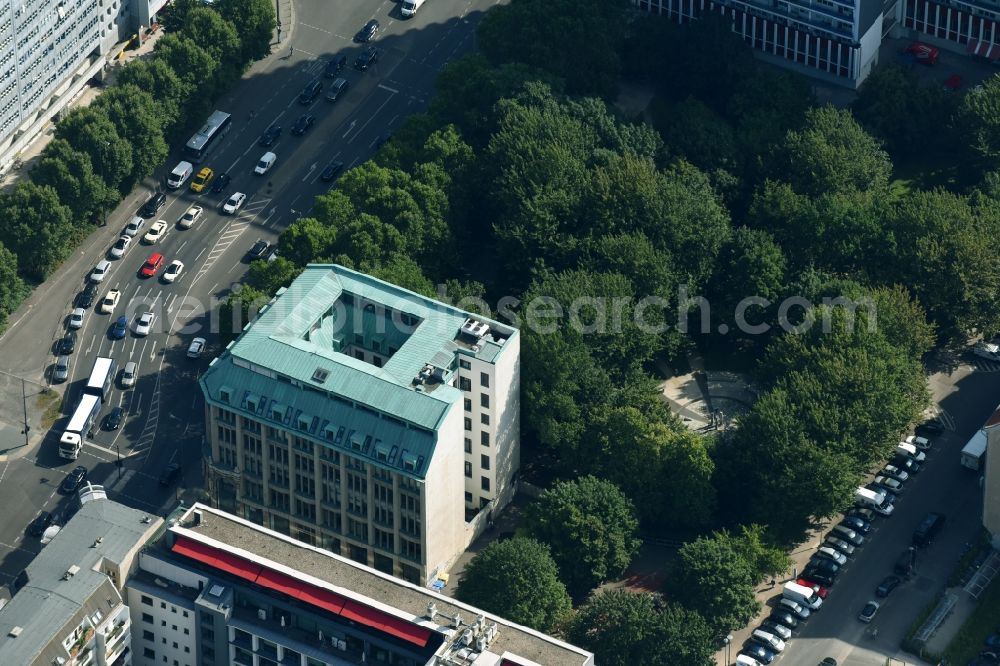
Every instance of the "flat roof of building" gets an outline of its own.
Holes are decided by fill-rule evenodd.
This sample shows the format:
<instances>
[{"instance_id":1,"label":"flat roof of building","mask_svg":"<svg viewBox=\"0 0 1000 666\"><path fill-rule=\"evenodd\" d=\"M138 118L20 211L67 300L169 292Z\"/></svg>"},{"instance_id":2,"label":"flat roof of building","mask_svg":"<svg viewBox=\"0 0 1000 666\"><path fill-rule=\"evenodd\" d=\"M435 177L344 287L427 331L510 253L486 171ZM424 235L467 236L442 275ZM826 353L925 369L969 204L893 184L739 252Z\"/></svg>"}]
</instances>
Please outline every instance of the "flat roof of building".
<instances>
[{"instance_id":1,"label":"flat roof of building","mask_svg":"<svg viewBox=\"0 0 1000 666\"><path fill-rule=\"evenodd\" d=\"M159 518L106 499L95 499L84 504L51 541L46 545L25 570L26 582L0 611L0 664L26 665L36 663L52 664L57 657L68 659L68 654L59 642L86 617L107 613L118 601L117 589L100 567L106 560L117 565L163 521ZM22 628L18 636L10 636L15 627ZM78 567L70 577L66 575L71 567Z\"/></svg>"},{"instance_id":2,"label":"flat roof of building","mask_svg":"<svg viewBox=\"0 0 1000 666\"><path fill-rule=\"evenodd\" d=\"M487 652L496 655L498 665L502 658L548 666L582 666L593 664L593 654L531 629L526 628L426 589L388 575L319 548L314 547L222 511L196 504L187 511L176 524L170 527L175 543L187 544L173 549L175 553L191 552L191 541L220 550L273 572L284 573L315 588L321 588L357 604L391 613L402 624L391 631L397 636L409 632L417 636L428 628L440 633L446 628L442 616L461 616L466 624L471 624L480 614L498 625L498 631ZM436 621L430 621L426 615L432 601L440 615ZM194 522L194 510L200 510L203 518L199 525ZM219 568L229 571L240 564L234 561ZM206 558L195 557L204 564Z\"/></svg>"}]
</instances>

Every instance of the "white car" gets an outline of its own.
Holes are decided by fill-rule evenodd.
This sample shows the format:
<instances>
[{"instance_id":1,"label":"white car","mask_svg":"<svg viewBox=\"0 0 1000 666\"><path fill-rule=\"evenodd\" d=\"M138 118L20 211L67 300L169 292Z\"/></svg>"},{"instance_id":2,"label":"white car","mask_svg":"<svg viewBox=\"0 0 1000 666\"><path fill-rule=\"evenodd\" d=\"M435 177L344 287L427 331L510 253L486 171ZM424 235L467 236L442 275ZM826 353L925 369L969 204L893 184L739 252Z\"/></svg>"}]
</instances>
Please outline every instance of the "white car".
<instances>
[{"instance_id":1,"label":"white car","mask_svg":"<svg viewBox=\"0 0 1000 666\"><path fill-rule=\"evenodd\" d=\"M858 617L859 621L866 623L870 623L878 612L880 605L877 601L871 600L864 606Z\"/></svg>"},{"instance_id":2,"label":"white car","mask_svg":"<svg viewBox=\"0 0 1000 666\"><path fill-rule=\"evenodd\" d=\"M818 555L832 561L841 566L847 562L847 558L844 554L829 546L823 546L818 549L817 554Z\"/></svg>"},{"instance_id":3,"label":"white car","mask_svg":"<svg viewBox=\"0 0 1000 666\"><path fill-rule=\"evenodd\" d=\"M223 213L233 215L241 208L245 201L246 195L241 192L236 192L226 201L223 207Z\"/></svg>"},{"instance_id":4,"label":"white car","mask_svg":"<svg viewBox=\"0 0 1000 666\"><path fill-rule=\"evenodd\" d=\"M189 358L196 359L200 357L207 343L206 338L196 337L191 342L187 351L187 357Z\"/></svg>"},{"instance_id":5,"label":"white car","mask_svg":"<svg viewBox=\"0 0 1000 666\"><path fill-rule=\"evenodd\" d=\"M145 219L143 217L136 215L127 223L123 233L129 237L133 237L137 235L145 223Z\"/></svg>"},{"instance_id":6,"label":"white car","mask_svg":"<svg viewBox=\"0 0 1000 666\"><path fill-rule=\"evenodd\" d=\"M137 372L137 362L131 361L124 366L121 377L121 387L130 387L135 384Z\"/></svg>"},{"instance_id":7,"label":"white car","mask_svg":"<svg viewBox=\"0 0 1000 666\"><path fill-rule=\"evenodd\" d=\"M173 260L168 266L161 276L162 281L166 283L173 283L181 274L184 268L184 264L178 260Z\"/></svg>"},{"instance_id":8,"label":"white car","mask_svg":"<svg viewBox=\"0 0 1000 666\"><path fill-rule=\"evenodd\" d=\"M886 476L880 475L875 477L874 483L878 485L889 489L895 492L901 491L903 487L903 483L897 479Z\"/></svg>"},{"instance_id":9,"label":"white car","mask_svg":"<svg viewBox=\"0 0 1000 666\"><path fill-rule=\"evenodd\" d=\"M128 235L122 234L115 242L110 249L109 253L112 258L121 258L126 252L132 241L132 237Z\"/></svg>"},{"instance_id":10,"label":"white car","mask_svg":"<svg viewBox=\"0 0 1000 666\"><path fill-rule=\"evenodd\" d=\"M769 632L759 629L757 629L752 632L751 637L753 639L769 648L775 652L780 653L785 649L785 642L773 634Z\"/></svg>"},{"instance_id":11,"label":"white car","mask_svg":"<svg viewBox=\"0 0 1000 666\"><path fill-rule=\"evenodd\" d=\"M100 305L100 312L102 313L109 314L113 312L116 307L121 295L120 291L116 289L111 289L105 296Z\"/></svg>"},{"instance_id":12,"label":"white car","mask_svg":"<svg viewBox=\"0 0 1000 666\"><path fill-rule=\"evenodd\" d=\"M190 207L178 221L178 226L183 229L187 229L194 225L196 221L200 218L203 212L203 207L196 205Z\"/></svg>"},{"instance_id":13,"label":"white car","mask_svg":"<svg viewBox=\"0 0 1000 666\"><path fill-rule=\"evenodd\" d=\"M149 334L153 322L155 318L154 313L148 311L143 313L135 320L134 329L134 333L138 336L145 336Z\"/></svg>"},{"instance_id":14,"label":"white car","mask_svg":"<svg viewBox=\"0 0 1000 666\"><path fill-rule=\"evenodd\" d=\"M974 346L973 354L978 357L993 361L1000 361L1000 345L988 342L979 342Z\"/></svg>"},{"instance_id":15,"label":"white car","mask_svg":"<svg viewBox=\"0 0 1000 666\"><path fill-rule=\"evenodd\" d=\"M911 444L921 451L926 451L931 449L931 443L927 438L914 435L909 435L904 442Z\"/></svg>"},{"instance_id":16,"label":"white car","mask_svg":"<svg viewBox=\"0 0 1000 666\"><path fill-rule=\"evenodd\" d=\"M85 310L84 308L75 308L71 313L68 324L69 329L78 329L82 328L84 322Z\"/></svg>"},{"instance_id":17,"label":"white car","mask_svg":"<svg viewBox=\"0 0 1000 666\"><path fill-rule=\"evenodd\" d=\"M145 243L154 244L162 238L166 232L168 226L166 220L157 220L151 227L149 231L144 235L143 240Z\"/></svg>"},{"instance_id":18,"label":"white car","mask_svg":"<svg viewBox=\"0 0 1000 666\"><path fill-rule=\"evenodd\" d=\"M89 280L95 283L99 283L103 281L107 275L111 267L111 263L107 260L101 260L95 267L89 276Z\"/></svg>"},{"instance_id":19,"label":"white car","mask_svg":"<svg viewBox=\"0 0 1000 666\"><path fill-rule=\"evenodd\" d=\"M883 475L891 477L904 482L909 479L909 473L901 469L894 465L886 465L883 469Z\"/></svg>"}]
</instances>

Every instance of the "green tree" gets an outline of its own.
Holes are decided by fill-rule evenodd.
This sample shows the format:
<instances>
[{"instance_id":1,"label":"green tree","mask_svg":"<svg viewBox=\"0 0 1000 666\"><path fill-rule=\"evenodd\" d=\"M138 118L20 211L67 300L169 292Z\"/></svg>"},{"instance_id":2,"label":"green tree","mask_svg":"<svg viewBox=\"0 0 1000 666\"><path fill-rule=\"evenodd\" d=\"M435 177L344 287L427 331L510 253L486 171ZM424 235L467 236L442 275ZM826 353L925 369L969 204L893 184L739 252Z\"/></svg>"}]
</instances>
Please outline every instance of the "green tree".
<instances>
[{"instance_id":1,"label":"green tree","mask_svg":"<svg viewBox=\"0 0 1000 666\"><path fill-rule=\"evenodd\" d=\"M260 309L270 301L272 295L251 287L242 286L235 290L219 305L219 335L221 343L225 346L239 335L244 327L256 317Z\"/></svg>"},{"instance_id":2,"label":"green tree","mask_svg":"<svg viewBox=\"0 0 1000 666\"><path fill-rule=\"evenodd\" d=\"M492 543L474 557L467 566L456 590L456 597L462 601L496 614L512 621L547 633L571 611L571 602L547 547L532 539L518 537L505 541Z\"/></svg>"},{"instance_id":3,"label":"green tree","mask_svg":"<svg viewBox=\"0 0 1000 666\"><path fill-rule=\"evenodd\" d=\"M74 243L74 235L71 209L60 203L58 195L52 187L37 185L31 182L21 182L8 194L0 195L0 217L3 221L0 231L0 241L17 257L19 273L29 280L42 282L72 250Z\"/></svg>"},{"instance_id":4,"label":"green tree","mask_svg":"<svg viewBox=\"0 0 1000 666\"><path fill-rule=\"evenodd\" d=\"M426 277L418 264L410 256L398 255L393 257L373 270L372 275L377 278L403 288L431 298L435 297L434 284Z\"/></svg>"},{"instance_id":5,"label":"green tree","mask_svg":"<svg viewBox=\"0 0 1000 666\"><path fill-rule=\"evenodd\" d=\"M13 313L30 293L30 289L18 274L18 268L17 257L0 242L0 332L5 330L9 315Z\"/></svg>"},{"instance_id":6,"label":"green tree","mask_svg":"<svg viewBox=\"0 0 1000 666\"><path fill-rule=\"evenodd\" d=\"M88 154L75 150L65 139L55 139L47 145L38 164L31 170L31 180L39 186L49 185L56 191L60 202L66 202L72 211L72 217L78 227L90 222L106 210L110 210L117 201L117 193L109 189L99 175L95 173Z\"/></svg>"},{"instance_id":7,"label":"green tree","mask_svg":"<svg viewBox=\"0 0 1000 666\"><path fill-rule=\"evenodd\" d=\"M702 102L691 97L676 104L656 106L655 123L661 134L669 154L675 157L681 157L706 172L716 169L724 169L736 174L741 172L739 147L733 127L723 118Z\"/></svg>"},{"instance_id":8,"label":"green tree","mask_svg":"<svg viewBox=\"0 0 1000 666\"><path fill-rule=\"evenodd\" d=\"M549 546L567 589L575 596L581 596L600 583L621 575L637 552L641 543L637 537L638 525L633 505L614 484L591 476L585 476L575 480L559 482L543 492L536 502L530 505L526 513L526 526L532 537Z\"/></svg>"},{"instance_id":9,"label":"green tree","mask_svg":"<svg viewBox=\"0 0 1000 666\"><path fill-rule=\"evenodd\" d=\"M273 295L280 287L287 286L302 272L303 268L281 255L272 261L254 261L250 264L245 281L246 285L266 295Z\"/></svg>"},{"instance_id":10,"label":"green tree","mask_svg":"<svg viewBox=\"0 0 1000 666\"><path fill-rule=\"evenodd\" d=\"M713 631L720 633L744 626L760 611L760 605L755 596L754 582L756 575L754 564L747 558L741 541L723 530L684 544L678 551L676 564L670 578L670 586L675 597L683 601L684 605L704 617Z\"/></svg>"},{"instance_id":11,"label":"green tree","mask_svg":"<svg viewBox=\"0 0 1000 666\"><path fill-rule=\"evenodd\" d=\"M660 599L649 593L633 593L626 590L608 590L595 594L575 615L568 629L568 639L572 643L594 652L597 663L607 666L672 666L679 663L688 666L710 666L715 663L713 640L710 627L701 616L676 604L664 605Z\"/></svg>"},{"instance_id":12,"label":"green tree","mask_svg":"<svg viewBox=\"0 0 1000 666\"><path fill-rule=\"evenodd\" d=\"M132 154L132 168L128 178L123 181L123 187L130 189L132 184L149 176L166 159L168 148L164 136L165 119L160 115L162 110L152 95L132 85L116 85L103 93L91 106L105 114L115 127L119 137L131 146Z\"/></svg>"},{"instance_id":13,"label":"green tree","mask_svg":"<svg viewBox=\"0 0 1000 666\"><path fill-rule=\"evenodd\" d=\"M201 45L219 66L215 73L217 86L219 90L227 87L237 80L242 72L244 63L240 38L234 24L223 19L216 10L206 7L200 7L190 11L185 19L183 35L195 43ZM248 2L243 2L244 7Z\"/></svg>"},{"instance_id":14,"label":"green tree","mask_svg":"<svg viewBox=\"0 0 1000 666\"><path fill-rule=\"evenodd\" d=\"M280 256L298 266L304 266L311 262L319 262L330 257L330 251L336 237L336 233L334 229L314 218L299 218L293 222L281 233L278 243Z\"/></svg>"},{"instance_id":15,"label":"green tree","mask_svg":"<svg viewBox=\"0 0 1000 666\"><path fill-rule=\"evenodd\" d=\"M233 25L241 41L242 63L247 63L264 58L271 53L271 44L277 24L274 3L269 0L218 0L216 7L223 17ZM288 26L285 30L287 35Z\"/></svg>"},{"instance_id":16,"label":"green tree","mask_svg":"<svg viewBox=\"0 0 1000 666\"><path fill-rule=\"evenodd\" d=\"M829 193L849 194L868 191L886 193L892 169L891 161L876 139L865 132L848 111L840 110L828 105L807 110L803 129L789 131L778 153L772 172L772 177L790 184L796 192L813 196Z\"/></svg>"},{"instance_id":17,"label":"green tree","mask_svg":"<svg viewBox=\"0 0 1000 666\"><path fill-rule=\"evenodd\" d=\"M129 182L134 169L133 156L133 149L128 140L119 134L119 130L103 111L89 107L81 107L71 111L56 125L55 139L64 139L74 150L87 154L95 171L109 188L123 192L121 188Z\"/></svg>"},{"instance_id":18,"label":"green tree","mask_svg":"<svg viewBox=\"0 0 1000 666\"><path fill-rule=\"evenodd\" d=\"M778 301L786 285L787 262L784 253L768 232L739 226L721 250L717 270L711 285L712 311L723 313L723 318L733 317L741 301L746 298L757 297L765 299L773 304ZM762 305L744 308L742 316L747 323L753 325L773 320L775 305L766 306ZM732 326L731 322L725 321L732 331L739 334L739 329Z\"/></svg>"},{"instance_id":19,"label":"green tree","mask_svg":"<svg viewBox=\"0 0 1000 666\"><path fill-rule=\"evenodd\" d=\"M194 88L184 83L163 58L134 59L121 69L117 77L117 85L132 85L144 91L155 91L155 101L160 110L158 115L163 119L164 133L168 141L178 139L178 126L183 124L181 120L182 112L193 92Z\"/></svg>"},{"instance_id":20,"label":"green tree","mask_svg":"<svg viewBox=\"0 0 1000 666\"><path fill-rule=\"evenodd\" d=\"M616 93L620 67L618 50L624 38L627 4L620 0L584 0L573 3L569 0L515 0L509 4L496 6L484 17L477 30L479 49L494 64L518 62L549 71L563 78L569 93L610 97Z\"/></svg>"},{"instance_id":21,"label":"green tree","mask_svg":"<svg viewBox=\"0 0 1000 666\"><path fill-rule=\"evenodd\" d=\"M211 56L210 52L192 40L180 34L166 34L157 40L154 51L155 55L172 69L184 85L193 91L198 90L198 97L211 99L215 92L214 87L206 82L213 82L220 63Z\"/></svg>"}]
</instances>

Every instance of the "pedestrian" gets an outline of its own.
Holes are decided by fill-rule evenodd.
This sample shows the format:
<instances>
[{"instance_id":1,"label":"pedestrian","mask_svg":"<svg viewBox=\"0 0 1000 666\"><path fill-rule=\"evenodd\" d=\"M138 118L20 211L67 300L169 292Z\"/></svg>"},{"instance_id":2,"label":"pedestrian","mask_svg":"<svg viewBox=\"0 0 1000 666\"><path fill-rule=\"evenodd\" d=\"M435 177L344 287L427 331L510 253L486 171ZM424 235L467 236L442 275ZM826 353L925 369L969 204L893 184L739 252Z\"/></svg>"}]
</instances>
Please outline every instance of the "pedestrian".
<instances>
[{"instance_id":1,"label":"pedestrian","mask_svg":"<svg viewBox=\"0 0 1000 666\"><path fill-rule=\"evenodd\" d=\"M249 119L251 120L255 119L256 115L256 112L253 110L252 109L249 113Z\"/></svg>"},{"instance_id":2,"label":"pedestrian","mask_svg":"<svg viewBox=\"0 0 1000 666\"><path fill-rule=\"evenodd\" d=\"M769 582L769 589L773 589L776 585L776 581L775 577L772 576Z\"/></svg>"},{"instance_id":3,"label":"pedestrian","mask_svg":"<svg viewBox=\"0 0 1000 666\"><path fill-rule=\"evenodd\" d=\"M290 45L289 58L294 54L294 47Z\"/></svg>"}]
</instances>

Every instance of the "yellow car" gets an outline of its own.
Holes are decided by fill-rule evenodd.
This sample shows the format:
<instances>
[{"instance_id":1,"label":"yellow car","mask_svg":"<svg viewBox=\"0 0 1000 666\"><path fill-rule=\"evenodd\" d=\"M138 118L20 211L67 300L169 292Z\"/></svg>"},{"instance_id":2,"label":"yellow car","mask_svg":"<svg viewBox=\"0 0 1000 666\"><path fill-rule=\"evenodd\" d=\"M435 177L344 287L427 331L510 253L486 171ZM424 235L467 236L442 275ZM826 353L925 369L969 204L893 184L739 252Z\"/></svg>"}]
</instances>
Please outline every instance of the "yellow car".
<instances>
[{"instance_id":1,"label":"yellow car","mask_svg":"<svg viewBox=\"0 0 1000 666\"><path fill-rule=\"evenodd\" d=\"M197 192L202 192L214 176L214 171L208 167L203 167L198 173L192 181L190 185L190 190Z\"/></svg>"}]
</instances>

